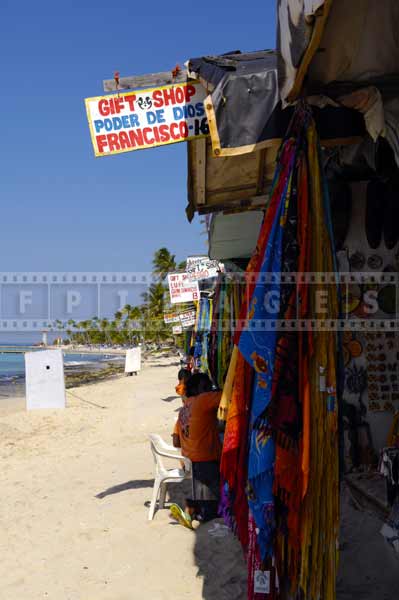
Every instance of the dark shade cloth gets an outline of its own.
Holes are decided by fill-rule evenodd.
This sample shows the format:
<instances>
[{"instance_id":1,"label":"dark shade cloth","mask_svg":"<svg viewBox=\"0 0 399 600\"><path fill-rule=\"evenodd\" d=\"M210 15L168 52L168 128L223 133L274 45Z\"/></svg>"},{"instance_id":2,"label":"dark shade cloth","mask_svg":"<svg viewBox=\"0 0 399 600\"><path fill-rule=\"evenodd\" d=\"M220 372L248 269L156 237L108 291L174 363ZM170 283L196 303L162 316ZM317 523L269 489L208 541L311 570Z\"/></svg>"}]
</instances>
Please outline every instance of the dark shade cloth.
<instances>
[{"instance_id":1,"label":"dark shade cloth","mask_svg":"<svg viewBox=\"0 0 399 600\"><path fill-rule=\"evenodd\" d=\"M250 152L255 144L266 146L268 141L284 138L294 111L292 107L283 110L279 98L278 72L277 67L278 57L276 51L267 50L259 52L245 53L236 52L219 56L207 56L189 59L189 71L203 82L213 87L211 97L221 152L242 147L242 152ZM364 117L358 111L342 107L335 108L330 106L322 109L315 109L314 114L320 138L324 141L344 138L363 137L365 133ZM211 131L213 147L218 144Z\"/></svg>"}]
</instances>

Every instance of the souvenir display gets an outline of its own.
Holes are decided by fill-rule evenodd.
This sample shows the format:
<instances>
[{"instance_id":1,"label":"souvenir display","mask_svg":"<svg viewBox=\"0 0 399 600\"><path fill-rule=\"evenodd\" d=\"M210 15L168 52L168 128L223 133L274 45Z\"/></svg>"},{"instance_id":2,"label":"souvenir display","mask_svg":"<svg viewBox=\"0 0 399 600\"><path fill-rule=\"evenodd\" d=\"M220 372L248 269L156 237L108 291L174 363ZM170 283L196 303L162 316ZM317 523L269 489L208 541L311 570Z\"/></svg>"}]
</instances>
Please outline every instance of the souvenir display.
<instances>
[{"instance_id":1,"label":"souvenir display","mask_svg":"<svg viewBox=\"0 0 399 600\"><path fill-rule=\"evenodd\" d=\"M383 265L383 258L376 254L372 254L367 260L367 264L370 269L375 270L381 269Z\"/></svg>"},{"instance_id":2,"label":"souvenir display","mask_svg":"<svg viewBox=\"0 0 399 600\"><path fill-rule=\"evenodd\" d=\"M353 201L352 211L355 216L356 226L350 229L350 238L345 241L350 258L351 271L356 278L356 283L344 283L342 293L342 308L344 316L367 321L364 332L358 332L351 337L349 333L343 336L343 360L345 367L345 393L352 402L357 403L356 394L360 394L361 404L368 403L369 412L384 411L393 411L399 399L397 363L399 359L399 335L394 331L381 331L380 323L396 315L397 303L396 262L399 267L399 252L394 253L392 243L396 238L394 234L397 224L391 227L387 221L387 214L393 212L387 208L387 185L375 179L367 185L367 197L365 207L363 200ZM357 387L364 378L366 373L366 389L360 393ZM376 331L369 331L373 320ZM353 346L354 338L359 345Z\"/></svg>"},{"instance_id":3,"label":"souvenir display","mask_svg":"<svg viewBox=\"0 0 399 600\"><path fill-rule=\"evenodd\" d=\"M212 319L212 312L213 304L211 299L207 298L201 298L198 304L195 327L193 337L195 342L194 345L194 360L195 368L200 371L205 373L209 373L208 355L209 351L209 335Z\"/></svg>"},{"instance_id":4,"label":"souvenir display","mask_svg":"<svg viewBox=\"0 0 399 600\"><path fill-rule=\"evenodd\" d=\"M321 165L315 124L308 108L300 102L279 153L270 202L254 254L246 272L261 275L248 278L241 316L246 326L238 328L235 338L238 354L233 353L235 376L231 386L229 373L228 397L223 407L226 423L220 473L223 481L221 508L226 522L235 532L244 548L248 564L248 600L267 596L258 594L254 582L261 568L270 572L267 598L276 598L278 585L275 571L281 584L295 597L302 596L302 590L313 589L312 597L331 600L336 578L339 508L337 366L337 337L334 331L288 331L258 326L276 318L275 311L264 302L266 292L275 294L280 299L278 319L290 320L298 316L305 320L317 318L306 284L281 285L278 278L273 282L262 274L288 272L335 272L336 268L326 183ZM338 295L336 286L327 286L326 295L329 317L338 318ZM362 350L354 338L348 341L347 351L357 356ZM322 553L314 553L315 546L324 548Z\"/></svg>"},{"instance_id":5,"label":"souvenir display","mask_svg":"<svg viewBox=\"0 0 399 600\"><path fill-rule=\"evenodd\" d=\"M344 314L350 314L354 312L359 306L361 302L362 296L361 289L359 285L355 284L350 284L342 287L342 306Z\"/></svg>"},{"instance_id":6,"label":"souvenir display","mask_svg":"<svg viewBox=\"0 0 399 600\"><path fill-rule=\"evenodd\" d=\"M373 334L373 343L367 343L366 349L369 411L393 411L395 402L399 401L398 386L398 376L397 372L398 368L396 349L399 343L399 334L395 332L384 333L383 332Z\"/></svg>"},{"instance_id":7,"label":"souvenir display","mask_svg":"<svg viewBox=\"0 0 399 600\"><path fill-rule=\"evenodd\" d=\"M356 252L349 257L349 262L351 269L351 270L355 271L362 270L366 263L366 259L364 255L360 252Z\"/></svg>"},{"instance_id":8,"label":"souvenir display","mask_svg":"<svg viewBox=\"0 0 399 600\"><path fill-rule=\"evenodd\" d=\"M361 342L355 337L355 333L351 331L347 331L343 333L342 340L342 346L343 350L344 362L345 366L348 366L350 362L353 358L359 358L363 353L363 347Z\"/></svg>"},{"instance_id":9,"label":"souvenir display","mask_svg":"<svg viewBox=\"0 0 399 600\"><path fill-rule=\"evenodd\" d=\"M242 294L245 286L236 284L233 274L220 274L215 287L212 298L202 298L197 306L197 312L192 341L194 348L194 356L196 368L202 372L208 373L215 384L219 387L223 387L233 347L233 338L242 300Z\"/></svg>"}]
</instances>

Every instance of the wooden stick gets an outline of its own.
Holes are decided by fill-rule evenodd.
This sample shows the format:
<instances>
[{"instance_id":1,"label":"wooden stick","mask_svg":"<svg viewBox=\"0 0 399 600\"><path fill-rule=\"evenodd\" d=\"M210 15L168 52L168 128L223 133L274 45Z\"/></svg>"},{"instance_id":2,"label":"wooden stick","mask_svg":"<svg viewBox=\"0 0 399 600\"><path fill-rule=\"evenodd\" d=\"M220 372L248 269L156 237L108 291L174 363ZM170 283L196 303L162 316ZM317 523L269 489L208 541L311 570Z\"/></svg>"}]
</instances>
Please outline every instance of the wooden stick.
<instances>
[{"instance_id":1,"label":"wooden stick","mask_svg":"<svg viewBox=\"0 0 399 600\"><path fill-rule=\"evenodd\" d=\"M120 77L118 88L115 79L103 80L103 87L105 92L117 91L125 89L131 89L150 88L173 84L186 83L188 80L187 74L185 70L176 73L176 77L173 77L172 71L168 71L164 72L134 76Z\"/></svg>"}]
</instances>

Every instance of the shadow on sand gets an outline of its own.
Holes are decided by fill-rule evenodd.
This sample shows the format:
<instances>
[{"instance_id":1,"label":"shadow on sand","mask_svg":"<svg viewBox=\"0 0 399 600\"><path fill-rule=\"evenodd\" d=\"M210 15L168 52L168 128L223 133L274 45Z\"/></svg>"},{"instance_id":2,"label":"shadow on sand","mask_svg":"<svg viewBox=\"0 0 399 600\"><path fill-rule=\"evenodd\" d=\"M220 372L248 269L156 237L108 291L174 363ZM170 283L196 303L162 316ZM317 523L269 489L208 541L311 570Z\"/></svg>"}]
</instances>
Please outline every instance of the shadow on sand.
<instances>
[{"instance_id":1,"label":"shadow on sand","mask_svg":"<svg viewBox=\"0 0 399 600\"><path fill-rule=\"evenodd\" d=\"M219 528L221 536L215 535L215 524L223 525L223 519L218 519L202 524L193 533L195 537L194 556L198 571L197 576L203 579L202 600L247 600L247 571L241 547L239 543L232 533L223 527ZM166 508L172 503L176 503L183 507L185 503L185 498L191 496L191 481L185 481L181 484L169 484L168 488ZM144 504L149 505L149 501Z\"/></svg>"},{"instance_id":2,"label":"shadow on sand","mask_svg":"<svg viewBox=\"0 0 399 600\"><path fill-rule=\"evenodd\" d=\"M165 398L160 399L162 400L161 401L167 402L171 402L178 399L180 397L178 396L169 396Z\"/></svg>"},{"instance_id":3,"label":"shadow on sand","mask_svg":"<svg viewBox=\"0 0 399 600\"><path fill-rule=\"evenodd\" d=\"M240 545L233 535L223 527L219 527L219 533L215 536L216 524L223 525L222 519L217 519L210 522L202 524L191 534L195 536L194 551L194 558L198 571L197 576L201 578L203 582L201 598L205 600L247 600L246 591L247 579L246 566ZM108 496L122 492L142 488L149 488L148 498L143 505L148 508L154 483L154 479L144 479L140 480L133 480L111 487L96 495L99 500ZM172 502L184 507L186 498L191 496L191 482L187 480L180 484L172 483L168 484L167 499L164 510L167 510ZM182 527L171 520L170 525Z\"/></svg>"},{"instance_id":4,"label":"shadow on sand","mask_svg":"<svg viewBox=\"0 0 399 600\"><path fill-rule=\"evenodd\" d=\"M147 366L149 366L152 368L163 368L174 367L178 367L180 366L180 362L172 362L165 364L155 364L151 361L147 361Z\"/></svg>"},{"instance_id":5,"label":"shadow on sand","mask_svg":"<svg viewBox=\"0 0 399 600\"><path fill-rule=\"evenodd\" d=\"M95 498L102 499L108 496L120 493L121 492L134 489L147 488L153 488L154 484L154 479L147 479L143 480L133 480L120 484L111 487L96 495Z\"/></svg>"}]
</instances>

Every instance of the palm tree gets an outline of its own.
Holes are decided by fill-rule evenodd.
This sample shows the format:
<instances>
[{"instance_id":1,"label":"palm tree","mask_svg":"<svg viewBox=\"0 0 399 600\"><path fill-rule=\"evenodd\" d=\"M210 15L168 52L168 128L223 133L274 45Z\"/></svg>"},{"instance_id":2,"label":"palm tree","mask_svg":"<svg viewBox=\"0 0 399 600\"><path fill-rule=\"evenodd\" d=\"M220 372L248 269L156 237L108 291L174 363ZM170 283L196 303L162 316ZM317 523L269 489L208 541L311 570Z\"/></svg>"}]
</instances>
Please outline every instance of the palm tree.
<instances>
[{"instance_id":1,"label":"palm tree","mask_svg":"<svg viewBox=\"0 0 399 600\"><path fill-rule=\"evenodd\" d=\"M90 332L92 324L91 320L88 319L83 321L80 324L81 327L84 331L86 342L88 344L90 344L91 341L90 336Z\"/></svg>"},{"instance_id":2,"label":"palm tree","mask_svg":"<svg viewBox=\"0 0 399 600\"><path fill-rule=\"evenodd\" d=\"M128 338L129 343L133 342L132 341L132 337L135 331L137 332L142 329L142 312L139 306L134 307L127 303L121 312L125 315L124 330L126 330L126 334Z\"/></svg>"},{"instance_id":3,"label":"palm tree","mask_svg":"<svg viewBox=\"0 0 399 600\"><path fill-rule=\"evenodd\" d=\"M70 319L67 321L67 325L73 329L77 328L76 327L76 323L75 320L71 319Z\"/></svg>"},{"instance_id":4,"label":"palm tree","mask_svg":"<svg viewBox=\"0 0 399 600\"><path fill-rule=\"evenodd\" d=\"M106 342L110 344L111 342L109 335L109 322L107 318L102 318L99 322L100 329L103 335L104 342Z\"/></svg>"},{"instance_id":5,"label":"palm tree","mask_svg":"<svg viewBox=\"0 0 399 600\"><path fill-rule=\"evenodd\" d=\"M133 308L130 304L126 304L121 311L124 316L125 314L126 320L129 320L129 316Z\"/></svg>"},{"instance_id":6,"label":"palm tree","mask_svg":"<svg viewBox=\"0 0 399 600\"><path fill-rule=\"evenodd\" d=\"M166 289L162 282L158 282L160 283L151 284L149 288L148 295L148 305L150 310L151 316L156 317L163 316L164 308L165 301L164 300Z\"/></svg>"},{"instance_id":7,"label":"palm tree","mask_svg":"<svg viewBox=\"0 0 399 600\"><path fill-rule=\"evenodd\" d=\"M175 255L171 254L167 248L163 247L156 251L154 255L153 262L153 275L158 278L159 281L165 281L167 274L176 270L176 264Z\"/></svg>"},{"instance_id":8,"label":"palm tree","mask_svg":"<svg viewBox=\"0 0 399 600\"><path fill-rule=\"evenodd\" d=\"M147 305L147 324L150 325L150 334L152 338L159 340L165 330L165 326L163 321L163 317L165 309L165 300L166 288L163 283L159 282L160 283L151 284L148 291L145 296L147 300L146 307Z\"/></svg>"},{"instance_id":9,"label":"palm tree","mask_svg":"<svg viewBox=\"0 0 399 600\"><path fill-rule=\"evenodd\" d=\"M182 271L183 273L186 269L186 260L179 262L177 266L177 271Z\"/></svg>"}]
</instances>

